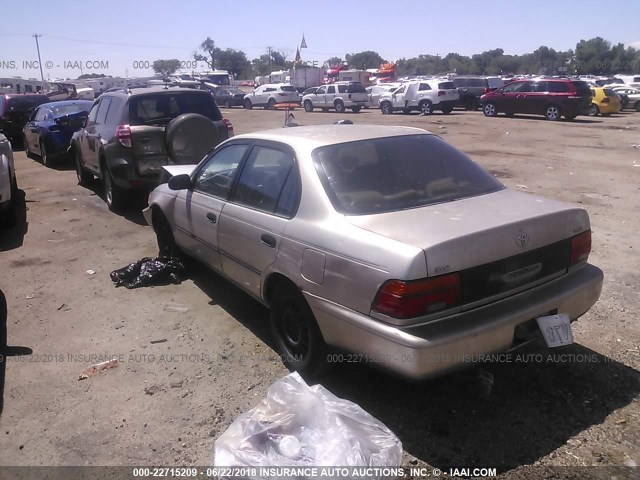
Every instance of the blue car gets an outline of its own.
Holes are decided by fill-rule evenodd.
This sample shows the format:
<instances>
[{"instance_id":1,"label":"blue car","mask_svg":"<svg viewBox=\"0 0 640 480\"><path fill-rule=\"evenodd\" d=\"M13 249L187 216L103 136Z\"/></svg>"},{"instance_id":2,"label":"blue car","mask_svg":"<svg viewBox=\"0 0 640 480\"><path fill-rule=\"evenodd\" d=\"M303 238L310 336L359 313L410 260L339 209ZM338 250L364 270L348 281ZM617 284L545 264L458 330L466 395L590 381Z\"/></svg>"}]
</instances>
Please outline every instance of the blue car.
<instances>
[{"instance_id":1,"label":"blue car","mask_svg":"<svg viewBox=\"0 0 640 480\"><path fill-rule=\"evenodd\" d=\"M93 102L84 100L69 100L42 104L33 111L28 122L23 129L24 146L26 155L31 158L35 154L41 157L43 165L50 166L58 160L66 157L72 134L83 126Z\"/></svg>"}]
</instances>

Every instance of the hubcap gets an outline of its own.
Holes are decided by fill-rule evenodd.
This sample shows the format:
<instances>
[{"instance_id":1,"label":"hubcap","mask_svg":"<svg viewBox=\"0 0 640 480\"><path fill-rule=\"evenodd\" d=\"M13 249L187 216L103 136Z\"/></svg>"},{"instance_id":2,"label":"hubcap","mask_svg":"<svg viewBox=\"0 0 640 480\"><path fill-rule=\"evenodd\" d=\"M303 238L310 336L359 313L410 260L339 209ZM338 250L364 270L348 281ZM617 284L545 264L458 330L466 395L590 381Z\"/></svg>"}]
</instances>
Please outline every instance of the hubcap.
<instances>
[{"instance_id":1,"label":"hubcap","mask_svg":"<svg viewBox=\"0 0 640 480\"><path fill-rule=\"evenodd\" d=\"M47 155L46 148L44 144L41 144L40 149L41 147L41 156L43 164L47 165L48 161Z\"/></svg>"},{"instance_id":2,"label":"hubcap","mask_svg":"<svg viewBox=\"0 0 640 480\"><path fill-rule=\"evenodd\" d=\"M558 117L558 112L557 108L553 107L550 107L547 112L547 116L552 119L554 119Z\"/></svg>"},{"instance_id":3,"label":"hubcap","mask_svg":"<svg viewBox=\"0 0 640 480\"><path fill-rule=\"evenodd\" d=\"M491 116L494 115L495 111L495 107L493 105L489 104L490 105L485 106L485 112L486 114Z\"/></svg>"},{"instance_id":4,"label":"hubcap","mask_svg":"<svg viewBox=\"0 0 640 480\"><path fill-rule=\"evenodd\" d=\"M431 107L428 103L424 103L422 107L422 113L428 114L431 113Z\"/></svg>"},{"instance_id":5,"label":"hubcap","mask_svg":"<svg viewBox=\"0 0 640 480\"><path fill-rule=\"evenodd\" d=\"M282 320L282 335L288 349L292 354L301 355L307 355L309 346L308 341L308 330L302 318L302 313L293 305L289 305L283 313Z\"/></svg>"}]
</instances>

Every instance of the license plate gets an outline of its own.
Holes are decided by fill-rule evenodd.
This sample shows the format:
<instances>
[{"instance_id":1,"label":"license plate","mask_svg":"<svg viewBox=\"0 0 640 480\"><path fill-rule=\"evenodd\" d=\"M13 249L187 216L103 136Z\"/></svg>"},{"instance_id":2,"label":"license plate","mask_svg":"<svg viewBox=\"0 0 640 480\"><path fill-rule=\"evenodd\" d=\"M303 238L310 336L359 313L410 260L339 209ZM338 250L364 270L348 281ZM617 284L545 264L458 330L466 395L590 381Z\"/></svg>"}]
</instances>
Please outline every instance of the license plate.
<instances>
[{"instance_id":1,"label":"license plate","mask_svg":"<svg viewBox=\"0 0 640 480\"><path fill-rule=\"evenodd\" d=\"M572 344L574 340L571 328L570 319L567 314L558 314L549 316L537 317L536 320L538 325L543 335L548 347L552 348Z\"/></svg>"}]
</instances>

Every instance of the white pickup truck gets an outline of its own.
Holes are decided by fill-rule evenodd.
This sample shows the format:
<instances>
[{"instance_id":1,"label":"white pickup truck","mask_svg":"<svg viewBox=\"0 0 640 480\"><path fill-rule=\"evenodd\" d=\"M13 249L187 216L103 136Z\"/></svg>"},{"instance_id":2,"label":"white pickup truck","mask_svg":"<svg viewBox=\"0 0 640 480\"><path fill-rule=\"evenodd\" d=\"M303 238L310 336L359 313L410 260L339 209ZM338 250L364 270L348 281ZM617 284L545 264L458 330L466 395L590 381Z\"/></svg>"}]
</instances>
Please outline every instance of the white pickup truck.
<instances>
[{"instance_id":1,"label":"white pickup truck","mask_svg":"<svg viewBox=\"0 0 640 480\"><path fill-rule=\"evenodd\" d=\"M401 87L394 91L382 95L379 100L379 105L383 114L391 114L397 111L401 111L406 114L412 111L419 111L423 114L428 115L432 114L434 110L440 110L444 114L449 114L459 102L459 94L453 82L446 79L435 79L431 80L419 80L406 82Z\"/></svg>"}]
</instances>

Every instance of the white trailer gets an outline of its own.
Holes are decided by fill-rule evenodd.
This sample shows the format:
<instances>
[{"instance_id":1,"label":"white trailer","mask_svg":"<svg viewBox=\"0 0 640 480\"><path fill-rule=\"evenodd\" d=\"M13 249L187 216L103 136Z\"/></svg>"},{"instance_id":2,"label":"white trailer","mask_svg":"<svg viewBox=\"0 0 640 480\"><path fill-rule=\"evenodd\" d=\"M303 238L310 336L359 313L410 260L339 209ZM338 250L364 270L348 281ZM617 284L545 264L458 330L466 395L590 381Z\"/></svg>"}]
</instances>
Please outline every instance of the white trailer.
<instances>
[{"instance_id":1,"label":"white trailer","mask_svg":"<svg viewBox=\"0 0 640 480\"><path fill-rule=\"evenodd\" d=\"M370 76L371 76L370 72L364 70L350 69L348 70L342 70L338 72L338 80L343 81L360 82L364 87L371 86Z\"/></svg>"},{"instance_id":2,"label":"white trailer","mask_svg":"<svg viewBox=\"0 0 640 480\"><path fill-rule=\"evenodd\" d=\"M307 66L293 68L291 75L290 82L296 89L301 90L322 85L324 77L324 69L319 67Z\"/></svg>"}]
</instances>

